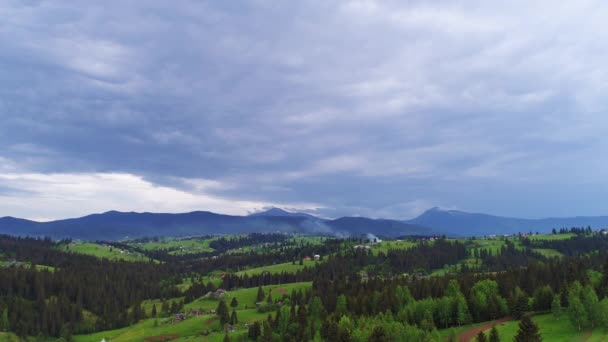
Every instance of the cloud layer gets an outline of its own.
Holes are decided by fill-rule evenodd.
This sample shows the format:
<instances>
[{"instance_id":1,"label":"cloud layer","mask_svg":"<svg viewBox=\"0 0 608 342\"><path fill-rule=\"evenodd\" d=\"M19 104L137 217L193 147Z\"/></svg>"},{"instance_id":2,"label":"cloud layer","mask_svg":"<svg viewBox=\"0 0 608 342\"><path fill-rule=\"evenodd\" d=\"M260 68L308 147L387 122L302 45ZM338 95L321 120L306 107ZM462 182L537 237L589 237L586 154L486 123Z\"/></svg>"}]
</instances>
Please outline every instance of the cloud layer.
<instances>
[{"instance_id":1,"label":"cloud layer","mask_svg":"<svg viewBox=\"0 0 608 342\"><path fill-rule=\"evenodd\" d=\"M408 218L433 205L527 217L608 213L601 200L607 189L608 166L605 162L608 97L606 52L608 4L592 0L563 5L547 1L517 1L504 5L482 2L303 1L279 4L260 1L232 3L191 1L104 2L99 4L17 0L0 3L0 47L0 174L0 214L40 218L58 218L107 209L184 211L194 209L238 213L267 205L308 208L326 216L361 215ZM69 184L97 184L94 192L70 191ZM87 204L73 210L72 200Z\"/></svg>"}]
</instances>

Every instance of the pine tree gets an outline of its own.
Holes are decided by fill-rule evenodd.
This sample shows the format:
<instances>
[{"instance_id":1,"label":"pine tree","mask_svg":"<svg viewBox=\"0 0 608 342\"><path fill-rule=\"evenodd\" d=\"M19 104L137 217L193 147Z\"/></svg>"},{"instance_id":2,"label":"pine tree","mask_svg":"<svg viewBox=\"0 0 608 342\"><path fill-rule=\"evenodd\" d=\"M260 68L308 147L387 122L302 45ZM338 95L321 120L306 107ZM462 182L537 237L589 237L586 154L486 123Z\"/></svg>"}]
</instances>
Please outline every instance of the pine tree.
<instances>
[{"instance_id":1,"label":"pine tree","mask_svg":"<svg viewBox=\"0 0 608 342\"><path fill-rule=\"evenodd\" d=\"M234 298L233 296L233 298L230 305L232 308L236 308L238 305L238 301L235 296Z\"/></svg>"},{"instance_id":2,"label":"pine tree","mask_svg":"<svg viewBox=\"0 0 608 342\"><path fill-rule=\"evenodd\" d=\"M487 342L487 340L485 334L484 335L483 331L480 331L477 336L475 340L477 342Z\"/></svg>"},{"instance_id":3,"label":"pine tree","mask_svg":"<svg viewBox=\"0 0 608 342\"><path fill-rule=\"evenodd\" d=\"M489 342L499 342L500 340L498 332L495 325L494 325L490 331L489 338Z\"/></svg>"},{"instance_id":4,"label":"pine tree","mask_svg":"<svg viewBox=\"0 0 608 342\"><path fill-rule=\"evenodd\" d=\"M256 303L261 302L263 301L265 296L264 297L264 292L261 286L259 286L256 298Z\"/></svg>"},{"instance_id":5,"label":"pine tree","mask_svg":"<svg viewBox=\"0 0 608 342\"><path fill-rule=\"evenodd\" d=\"M541 342L542 338L539 332L538 326L532 321L529 315L524 315L521 320L519 324L519 329L514 339L515 342Z\"/></svg>"},{"instance_id":6,"label":"pine tree","mask_svg":"<svg viewBox=\"0 0 608 342\"><path fill-rule=\"evenodd\" d=\"M228 308L224 300L220 300L220 301L216 310L216 314L217 314L220 320L220 322L222 326L229 322L229 313Z\"/></svg>"},{"instance_id":7,"label":"pine tree","mask_svg":"<svg viewBox=\"0 0 608 342\"><path fill-rule=\"evenodd\" d=\"M271 324L267 321L263 323L263 327L262 340L264 342L272 342L273 340L272 328Z\"/></svg>"},{"instance_id":8,"label":"pine tree","mask_svg":"<svg viewBox=\"0 0 608 342\"><path fill-rule=\"evenodd\" d=\"M156 305L154 304L151 311L151 315L152 317L156 317L157 316L157 312Z\"/></svg>"},{"instance_id":9,"label":"pine tree","mask_svg":"<svg viewBox=\"0 0 608 342\"><path fill-rule=\"evenodd\" d=\"M230 317L230 324L233 325L237 324L238 322L237 314L235 310L233 309L232 313Z\"/></svg>"},{"instance_id":10,"label":"pine tree","mask_svg":"<svg viewBox=\"0 0 608 342\"><path fill-rule=\"evenodd\" d=\"M248 331L248 336L251 340L256 341L261 334L261 327L259 323L257 321L250 325Z\"/></svg>"}]
</instances>

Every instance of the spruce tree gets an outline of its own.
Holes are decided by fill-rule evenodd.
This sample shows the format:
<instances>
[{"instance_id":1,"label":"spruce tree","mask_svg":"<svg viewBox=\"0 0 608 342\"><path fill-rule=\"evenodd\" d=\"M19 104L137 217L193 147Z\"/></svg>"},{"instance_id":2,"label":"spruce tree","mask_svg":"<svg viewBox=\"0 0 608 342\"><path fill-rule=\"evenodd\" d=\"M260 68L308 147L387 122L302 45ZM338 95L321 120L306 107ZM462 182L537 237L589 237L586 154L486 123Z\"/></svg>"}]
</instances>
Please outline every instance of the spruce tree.
<instances>
[{"instance_id":1,"label":"spruce tree","mask_svg":"<svg viewBox=\"0 0 608 342\"><path fill-rule=\"evenodd\" d=\"M265 296L264 297L264 292L261 286L259 286L256 298L256 303L261 302L263 301Z\"/></svg>"},{"instance_id":2,"label":"spruce tree","mask_svg":"<svg viewBox=\"0 0 608 342\"><path fill-rule=\"evenodd\" d=\"M248 331L248 336L251 340L256 341L261 334L261 327L259 323L257 321L253 323L255 324L250 325Z\"/></svg>"},{"instance_id":3,"label":"spruce tree","mask_svg":"<svg viewBox=\"0 0 608 342\"><path fill-rule=\"evenodd\" d=\"M542 338L540 334L538 326L532 321L529 315L524 315L521 320L519 324L519 329L514 339L515 342L541 342Z\"/></svg>"},{"instance_id":4,"label":"spruce tree","mask_svg":"<svg viewBox=\"0 0 608 342\"><path fill-rule=\"evenodd\" d=\"M230 324L233 325L237 324L238 322L237 314L235 310L233 309L232 313L230 317Z\"/></svg>"},{"instance_id":5,"label":"spruce tree","mask_svg":"<svg viewBox=\"0 0 608 342\"><path fill-rule=\"evenodd\" d=\"M498 332L495 325L494 325L490 331L489 338L489 342L499 342L500 340Z\"/></svg>"},{"instance_id":6,"label":"spruce tree","mask_svg":"<svg viewBox=\"0 0 608 342\"><path fill-rule=\"evenodd\" d=\"M235 296L234 298L233 296L233 298L230 305L232 308L236 308L238 305L238 301Z\"/></svg>"},{"instance_id":7,"label":"spruce tree","mask_svg":"<svg viewBox=\"0 0 608 342\"><path fill-rule=\"evenodd\" d=\"M216 313L220 320L220 322L222 326L229 322L229 313L228 308L224 300L220 300L220 301L216 310Z\"/></svg>"}]
</instances>

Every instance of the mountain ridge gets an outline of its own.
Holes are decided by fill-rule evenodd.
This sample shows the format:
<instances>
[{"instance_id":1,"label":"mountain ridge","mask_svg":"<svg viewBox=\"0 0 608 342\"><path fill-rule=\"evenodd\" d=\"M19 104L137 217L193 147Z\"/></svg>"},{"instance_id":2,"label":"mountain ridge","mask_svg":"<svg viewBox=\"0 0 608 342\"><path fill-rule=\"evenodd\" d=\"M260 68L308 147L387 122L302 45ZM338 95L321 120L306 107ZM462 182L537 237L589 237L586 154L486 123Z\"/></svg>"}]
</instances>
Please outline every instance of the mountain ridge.
<instances>
[{"instance_id":1,"label":"mountain ridge","mask_svg":"<svg viewBox=\"0 0 608 342\"><path fill-rule=\"evenodd\" d=\"M348 236L372 233L385 236L422 235L432 235L437 233L428 228L396 220L376 220L364 218L357 218L344 225L344 220L323 219L311 215L285 212L292 215L281 215L276 210L267 214L240 216L219 214L207 211L196 211L185 213L169 213L129 212L111 211L78 217L46 222L39 222L20 219L0 219L0 233L24 236L49 236L53 238L68 238L88 240L113 240L149 236L185 236L219 234L242 234L256 232L317 233Z\"/></svg>"},{"instance_id":2,"label":"mountain ridge","mask_svg":"<svg viewBox=\"0 0 608 342\"><path fill-rule=\"evenodd\" d=\"M442 231L449 235L474 236L512 234L531 232L529 231L547 233L554 229L589 226L595 229L600 229L608 227L608 216L584 216L540 218L536 219L507 217L480 213L473 213L456 210L445 210L435 207L424 212L415 218L403 221L408 223L427 226L437 230Z\"/></svg>"},{"instance_id":3,"label":"mountain ridge","mask_svg":"<svg viewBox=\"0 0 608 342\"><path fill-rule=\"evenodd\" d=\"M195 211L183 213L122 212L114 210L78 217L45 222L40 222L8 216L0 218L0 234L27 236L49 236L53 238L70 238L88 240L116 240L147 236L186 236L216 234L241 234L257 232L315 233L332 234L340 236L358 236L370 233L381 236L392 237L411 235L444 235L455 237L513 234L529 232L540 232L547 233L554 229L590 226L595 229L602 229L608 227L608 216L591 216L555 217L536 219L528 219L498 216L480 213L472 213L456 210L445 210L434 206L411 220L399 220L349 216L332 219L321 218L310 214L286 211L279 208L273 208L244 216L220 214L208 211Z\"/></svg>"}]
</instances>

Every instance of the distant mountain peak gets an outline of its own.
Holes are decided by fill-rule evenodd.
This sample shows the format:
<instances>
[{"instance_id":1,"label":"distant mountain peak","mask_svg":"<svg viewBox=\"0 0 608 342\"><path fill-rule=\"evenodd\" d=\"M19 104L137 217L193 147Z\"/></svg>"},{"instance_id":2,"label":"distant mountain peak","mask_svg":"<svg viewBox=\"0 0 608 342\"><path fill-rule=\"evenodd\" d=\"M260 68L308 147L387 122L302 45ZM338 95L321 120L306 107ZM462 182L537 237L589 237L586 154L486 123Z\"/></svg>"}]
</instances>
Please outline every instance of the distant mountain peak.
<instances>
[{"instance_id":1,"label":"distant mountain peak","mask_svg":"<svg viewBox=\"0 0 608 342\"><path fill-rule=\"evenodd\" d=\"M294 217L301 217L316 218L315 216L304 213L294 212L290 212L277 207L273 207L269 209L264 211L253 213L247 216L256 217L275 217L279 216L283 217L287 216Z\"/></svg>"}]
</instances>

